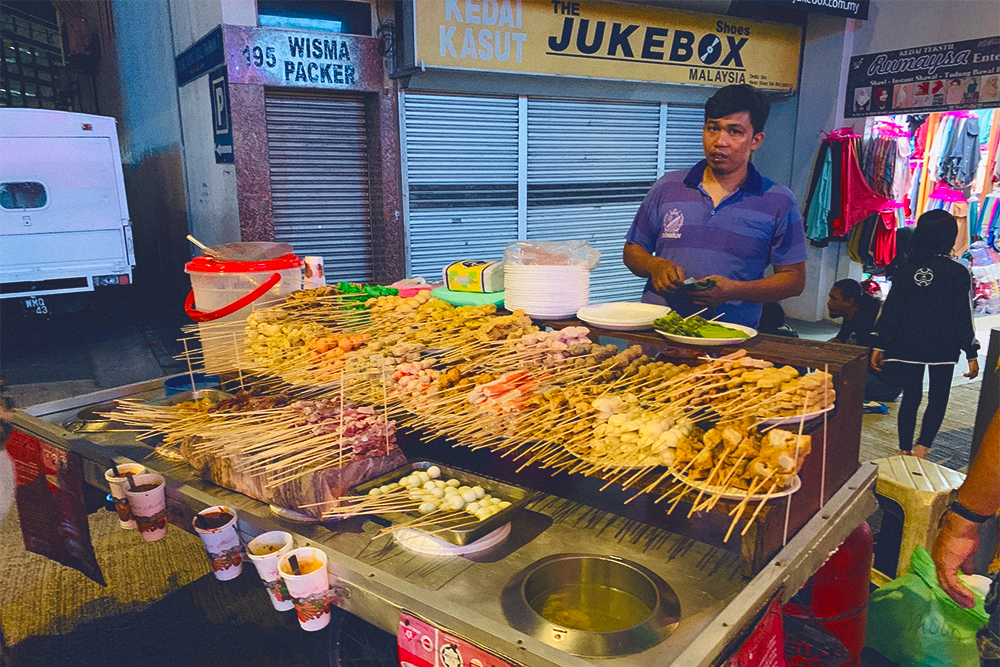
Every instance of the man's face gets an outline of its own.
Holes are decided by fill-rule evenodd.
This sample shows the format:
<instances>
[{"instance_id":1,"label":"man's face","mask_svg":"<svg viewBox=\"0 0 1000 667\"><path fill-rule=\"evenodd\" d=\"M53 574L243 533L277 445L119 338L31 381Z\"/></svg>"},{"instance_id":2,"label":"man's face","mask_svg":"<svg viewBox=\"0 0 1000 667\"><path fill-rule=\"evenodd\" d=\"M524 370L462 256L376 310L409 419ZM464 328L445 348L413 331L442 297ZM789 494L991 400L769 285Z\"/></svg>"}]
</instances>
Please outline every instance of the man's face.
<instances>
[{"instance_id":1,"label":"man's face","mask_svg":"<svg viewBox=\"0 0 1000 667\"><path fill-rule=\"evenodd\" d=\"M833 319L844 317L849 311L853 304L853 300L845 300L840 293L838 289L835 288L830 291L827 305L830 316Z\"/></svg>"},{"instance_id":2,"label":"man's face","mask_svg":"<svg viewBox=\"0 0 1000 667\"><path fill-rule=\"evenodd\" d=\"M743 111L717 119L708 119L703 127L703 147L706 159L716 175L723 175L736 172L745 167L749 161L752 151L756 150L764 139L764 132L754 134L749 112Z\"/></svg>"}]
</instances>

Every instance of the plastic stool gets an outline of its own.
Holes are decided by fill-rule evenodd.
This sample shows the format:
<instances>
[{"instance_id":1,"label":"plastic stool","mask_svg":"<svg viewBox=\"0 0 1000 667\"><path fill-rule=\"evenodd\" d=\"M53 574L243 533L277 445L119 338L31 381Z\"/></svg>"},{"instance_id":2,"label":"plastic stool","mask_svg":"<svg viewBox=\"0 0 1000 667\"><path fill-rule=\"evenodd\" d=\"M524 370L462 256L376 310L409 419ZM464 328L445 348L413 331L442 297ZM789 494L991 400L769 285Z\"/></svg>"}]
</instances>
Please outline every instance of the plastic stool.
<instances>
[{"instance_id":1,"label":"plastic stool","mask_svg":"<svg viewBox=\"0 0 1000 667\"><path fill-rule=\"evenodd\" d=\"M873 569L872 582L882 583L903 574L908 566L913 549L918 545L930 549L937 532L937 524L965 478L964 474L914 456L897 455L873 461L878 465L877 494L893 500L902 507L904 517L901 543L895 573L879 573Z\"/></svg>"}]
</instances>

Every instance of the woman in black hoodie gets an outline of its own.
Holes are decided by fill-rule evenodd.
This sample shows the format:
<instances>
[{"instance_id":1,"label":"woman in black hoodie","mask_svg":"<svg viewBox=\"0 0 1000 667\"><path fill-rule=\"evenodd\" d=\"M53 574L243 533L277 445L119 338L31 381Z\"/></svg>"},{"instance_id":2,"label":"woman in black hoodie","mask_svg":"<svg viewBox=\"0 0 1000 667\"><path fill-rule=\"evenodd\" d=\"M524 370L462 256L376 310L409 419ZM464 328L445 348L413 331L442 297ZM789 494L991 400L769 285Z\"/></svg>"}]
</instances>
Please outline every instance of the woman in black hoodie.
<instances>
[{"instance_id":1,"label":"woman in black hoodie","mask_svg":"<svg viewBox=\"0 0 1000 667\"><path fill-rule=\"evenodd\" d=\"M902 453L926 458L943 420L947 406L954 369L962 350L967 355L969 370L964 377L973 378L979 374L978 351L971 305L972 283L969 270L949 256L958 232L957 220L946 210L932 210L920 216L910 244L908 260L897 272L877 324L878 348L873 352L871 364L875 370L885 367L903 389L898 418L899 447ZM919 437L914 443L917 412L922 399L925 365L929 370L928 404L924 414Z\"/></svg>"}]
</instances>

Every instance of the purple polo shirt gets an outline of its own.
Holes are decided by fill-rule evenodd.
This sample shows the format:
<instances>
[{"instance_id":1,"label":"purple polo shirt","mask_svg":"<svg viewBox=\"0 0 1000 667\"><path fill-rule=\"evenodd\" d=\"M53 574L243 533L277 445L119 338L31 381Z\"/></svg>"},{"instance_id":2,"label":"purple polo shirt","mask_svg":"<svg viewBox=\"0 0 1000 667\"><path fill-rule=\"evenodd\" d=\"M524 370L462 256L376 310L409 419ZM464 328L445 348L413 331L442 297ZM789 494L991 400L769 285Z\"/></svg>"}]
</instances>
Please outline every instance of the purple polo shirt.
<instances>
[{"instance_id":1,"label":"purple polo shirt","mask_svg":"<svg viewBox=\"0 0 1000 667\"><path fill-rule=\"evenodd\" d=\"M752 163L748 164L748 175L740 188L722 200L717 207L701 184L706 162L702 160L688 171L681 170L667 173L656 182L647 194L634 219L625 240L643 247L648 252L667 259L682 267L686 276L700 279L714 274L736 280L747 281L762 279L768 264L784 266L806 261L807 251L801 214L796 200L788 188L760 175ZM761 314L762 304L731 300L718 307L715 314L722 314L721 320L756 328ZM668 295L666 299L655 292L649 279L642 298L642 302L668 305L684 317L700 310L683 291Z\"/></svg>"}]
</instances>

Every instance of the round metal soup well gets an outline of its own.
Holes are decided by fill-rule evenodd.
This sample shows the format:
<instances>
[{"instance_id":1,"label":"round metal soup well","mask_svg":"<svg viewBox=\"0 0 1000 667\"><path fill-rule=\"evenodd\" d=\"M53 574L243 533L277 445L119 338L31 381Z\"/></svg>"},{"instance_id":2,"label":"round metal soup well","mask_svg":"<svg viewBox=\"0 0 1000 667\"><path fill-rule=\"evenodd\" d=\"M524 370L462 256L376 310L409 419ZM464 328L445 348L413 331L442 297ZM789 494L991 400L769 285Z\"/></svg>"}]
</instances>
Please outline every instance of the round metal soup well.
<instances>
[{"instance_id":1,"label":"round metal soup well","mask_svg":"<svg viewBox=\"0 0 1000 667\"><path fill-rule=\"evenodd\" d=\"M658 644L672 632L680 617L680 606L676 594L662 578L643 566L615 557L578 554L558 554L538 561L511 579L501 596L505 614L513 627L567 653L590 657L603 657L638 653Z\"/></svg>"}]
</instances>

